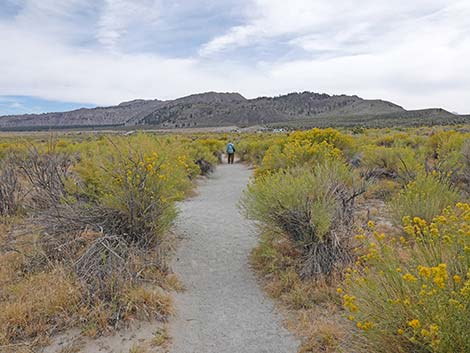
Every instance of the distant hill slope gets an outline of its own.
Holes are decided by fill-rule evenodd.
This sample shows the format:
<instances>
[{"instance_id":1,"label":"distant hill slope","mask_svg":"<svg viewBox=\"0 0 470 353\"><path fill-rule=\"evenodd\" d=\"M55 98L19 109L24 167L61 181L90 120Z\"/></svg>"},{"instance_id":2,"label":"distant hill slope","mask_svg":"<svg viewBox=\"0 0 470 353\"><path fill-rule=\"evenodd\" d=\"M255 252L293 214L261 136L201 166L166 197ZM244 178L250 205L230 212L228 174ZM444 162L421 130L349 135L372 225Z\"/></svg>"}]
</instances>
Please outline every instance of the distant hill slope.
<instances>
[{"instance_id":1,"label":"distant hill slope","mask_svg":"<svg viewBox=\"0 0 470 353\"><path fill-rule=\"evenodd\" d=\"M122 103L116 106L87 109L83 108L74 111L38 114L30 114L0 117L0 129L22 129L113 126L127 126L150 125L161 128L213 127L220 126L247 126L263 124L284 124L322 126L334 126L358 124L381 120L400 125L407 125L411 122L433 123L437 121L441 123L458 121L469 118L456 115L440 109L435 109L416 111L408 111L393 103L380 100L366 100L357 96L320 94L311 92L295 93L274 97L263 97L248 99L237 93L223 93L209 92L166 101L156 100L136 100Z\"/></svg>"}]
</instances>

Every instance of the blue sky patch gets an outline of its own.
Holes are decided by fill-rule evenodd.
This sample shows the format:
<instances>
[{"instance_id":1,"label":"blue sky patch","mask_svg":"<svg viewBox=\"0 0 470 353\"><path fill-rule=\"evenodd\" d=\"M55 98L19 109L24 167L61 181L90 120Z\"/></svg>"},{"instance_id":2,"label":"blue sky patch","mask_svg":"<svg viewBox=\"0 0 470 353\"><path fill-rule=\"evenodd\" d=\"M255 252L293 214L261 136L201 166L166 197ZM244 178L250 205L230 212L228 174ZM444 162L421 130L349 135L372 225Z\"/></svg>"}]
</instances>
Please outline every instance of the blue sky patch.
<instances>
[{"instance_id":1,"label":"blue sky patch","mask_svg":"<svg viewBox=\"0 0 470 353\"><path fill-rule=\"evenodd\" d=\"M9 114L73 109L84 105L76 102L88 102L92 105L112 105L132 99L169 99L206 91L238 92L249 98L304 90L334 94L356 94L364 98L389 100L409 109L436 107L470 114L469 94L470 90L470 0L417 0L409 1L363 0L360 4L347 0L93 0L0 0L0 114Z\"/></svg>"},{"instance_id":2,"label":"blue sky patch","mask_svg":"<svg viewBox=\"0 0 470 353\"><path fill-rule=\"evenodd\" d=\"M52 100L48 100L34 97L22 96L0 96L0 115L11 115L35 113L52 112L59 112L72 110L86 107L90 108L95 106L91 104L87 104L64 102Z\"/></svg>"}]
</instances>

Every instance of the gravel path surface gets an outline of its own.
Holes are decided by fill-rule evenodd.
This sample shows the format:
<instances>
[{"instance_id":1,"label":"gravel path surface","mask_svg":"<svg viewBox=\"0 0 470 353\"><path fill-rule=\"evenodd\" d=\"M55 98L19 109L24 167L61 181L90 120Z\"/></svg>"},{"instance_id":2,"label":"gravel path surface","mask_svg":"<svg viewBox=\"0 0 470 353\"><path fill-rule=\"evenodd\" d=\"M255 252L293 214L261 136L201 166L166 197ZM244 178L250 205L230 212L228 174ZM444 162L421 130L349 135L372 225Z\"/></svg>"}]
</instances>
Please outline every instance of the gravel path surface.
<instances>
[{"instance_id":1,"label":"gravel path surface","mask_svg":"<svg viewBox=\"0 0 470 353\"><path fill-rule=\"evenodd\" d=\"M199 186L197 196L180 204L181 213L176 224L176 233L182 237L173 265L175 271L181 278L187 290L176 295L176 316L170 324L170 332L173 339L172 353L297 353L298 341L282 325L282 319L271 302L261 291L248 264L250 252L257 242L254 226L239 213L237 203L252 172L240 164L219 166L210 178Z\"/></svg>"}]
</instances>

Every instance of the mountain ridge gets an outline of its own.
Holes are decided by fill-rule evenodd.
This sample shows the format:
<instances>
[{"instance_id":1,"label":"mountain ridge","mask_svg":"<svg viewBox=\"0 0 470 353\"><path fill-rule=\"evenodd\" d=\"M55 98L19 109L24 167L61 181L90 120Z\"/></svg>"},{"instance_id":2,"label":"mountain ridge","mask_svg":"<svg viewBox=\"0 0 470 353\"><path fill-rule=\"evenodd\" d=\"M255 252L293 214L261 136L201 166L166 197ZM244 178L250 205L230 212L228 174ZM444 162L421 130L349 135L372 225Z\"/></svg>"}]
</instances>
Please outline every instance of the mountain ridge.
<instances>
[{"instance_id":1,"label":"mountain ridge","mask_svg":"<svg viewBox=\"0 0 470 353\"><path fill-rule=\"evenodd\" d=\"M151 100L137 99L120 103L114 106L76 109L72 111L0 116L0 128L5 129L59 127L141 126L149 125L161 128L180 128L234 126L248 126L277 123L294 123L298 121L321 121L322 125L328 125L328 118L332 121L339 118L352 117L350 122L358 120L361 116L400 120L405 124L407 119L426 119L427 115L443 120L456 121L465 118L439 108L418 110L406 110L397 104L379 99L364 99L354 95L333 95L305 91L270 97L265 96L249 99L236 92L208 92L194 94L171 100Z\"/></svg>"}]
</instances>

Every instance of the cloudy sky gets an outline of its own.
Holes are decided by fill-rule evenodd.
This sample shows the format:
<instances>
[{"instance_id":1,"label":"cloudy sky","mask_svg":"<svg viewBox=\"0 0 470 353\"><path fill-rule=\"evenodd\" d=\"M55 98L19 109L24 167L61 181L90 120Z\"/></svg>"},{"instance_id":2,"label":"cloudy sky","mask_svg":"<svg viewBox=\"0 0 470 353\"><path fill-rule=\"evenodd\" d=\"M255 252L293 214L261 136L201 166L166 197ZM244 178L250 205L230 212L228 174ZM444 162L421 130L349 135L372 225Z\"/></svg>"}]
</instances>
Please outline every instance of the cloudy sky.
<instances>
[{"instance_id":1,"label":"cloudy sky","mask_svg":"<svg viewBox=\"0 0 470 353\"><path fill-rule=\"evenodd\" d=\"M365 98L379 98L389 100L408 108L440 107L460 113L470 113L470 0L172 0L0 0L0 114L65 110L83 106L110 105L137 98L152 98L167 99L204 91L237 91L248 97L308 90L333 94L356 94Z\"/></svg>"}]
</instances>

